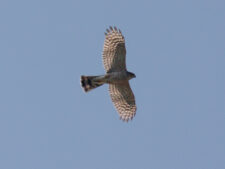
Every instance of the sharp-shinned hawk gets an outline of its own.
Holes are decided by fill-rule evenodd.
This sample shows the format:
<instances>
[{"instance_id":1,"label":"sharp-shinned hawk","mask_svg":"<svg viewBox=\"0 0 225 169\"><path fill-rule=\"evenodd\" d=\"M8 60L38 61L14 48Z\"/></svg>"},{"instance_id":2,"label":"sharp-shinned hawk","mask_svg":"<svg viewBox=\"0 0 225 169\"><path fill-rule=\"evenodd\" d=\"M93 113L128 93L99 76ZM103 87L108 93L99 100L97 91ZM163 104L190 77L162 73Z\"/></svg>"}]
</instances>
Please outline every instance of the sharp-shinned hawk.
<instances>
[{"instance_id":1,"label":"sharp-shinned hawk","mask_svg":"<svg viewBox=\"0 0 225 169\"><path fill-rule=\"evenodd\" d=\"M134 117L136 113L136 109L135 98L129 84L129 80L136 77L134 73L128 72L126 68L126 55L125 40L120 30L115 27L114 28L110 27L110 29L106 29L104 46L103 53L103 62L106 73L105 75L97 76L81 76L81 84L85 92L87 92L106 83L109 84L109 92L113 103L119 114L120 118L124 121L129 121Z\"/></svg>"}]
</instances>

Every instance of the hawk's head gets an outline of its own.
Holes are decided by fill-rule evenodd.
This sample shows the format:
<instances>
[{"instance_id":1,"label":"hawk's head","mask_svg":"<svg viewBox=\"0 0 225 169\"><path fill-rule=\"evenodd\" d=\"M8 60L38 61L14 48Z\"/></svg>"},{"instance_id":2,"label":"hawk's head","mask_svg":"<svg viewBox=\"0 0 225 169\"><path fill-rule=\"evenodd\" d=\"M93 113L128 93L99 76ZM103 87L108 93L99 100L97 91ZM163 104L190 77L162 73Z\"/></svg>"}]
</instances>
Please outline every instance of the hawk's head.
<instances>
[{"instance_id":1,"label":"hawk's head","mask_svg":"<svg viewBox=\"0 0 225 169\"><path fill-rule=\"evenodd\" d=\"M135 74L131 72L127 72L129 80L133 78L136 78L136 75Z\"/></svg>"}]
</instances>

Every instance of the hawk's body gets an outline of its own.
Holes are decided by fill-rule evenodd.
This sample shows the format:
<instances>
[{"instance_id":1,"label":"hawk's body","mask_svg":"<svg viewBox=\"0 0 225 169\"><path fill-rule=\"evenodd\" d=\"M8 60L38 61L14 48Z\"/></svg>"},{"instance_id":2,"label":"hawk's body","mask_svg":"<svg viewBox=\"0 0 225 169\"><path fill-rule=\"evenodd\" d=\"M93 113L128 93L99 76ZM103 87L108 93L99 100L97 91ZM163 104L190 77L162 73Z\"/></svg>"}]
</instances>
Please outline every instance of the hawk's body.
<instances>
[{"instance_id":1,"label":"hawk's body","mask_svg":"<svg viewBox=\"0 0 225 169\"><path fill-rule=\"evenodd\" d=\"M84 87L85 92L89 91L106 83L110 84L109 85L109 90L112 101L117 110L119 114L121 119L126 121L130 120L134 117L136 113L136 109L135 98L128 81L136 76L132 73L127 71L126 66L126 55L125 40L120 30L118 30L115 26L114 29L111 26L109 31L107 28L107 33L105 33L106 37L105 38L103 53L103 61L104 67L106 71L106 74L101 76L81 76L81 82L83 89Z\"/></svg>"}]
</instances>

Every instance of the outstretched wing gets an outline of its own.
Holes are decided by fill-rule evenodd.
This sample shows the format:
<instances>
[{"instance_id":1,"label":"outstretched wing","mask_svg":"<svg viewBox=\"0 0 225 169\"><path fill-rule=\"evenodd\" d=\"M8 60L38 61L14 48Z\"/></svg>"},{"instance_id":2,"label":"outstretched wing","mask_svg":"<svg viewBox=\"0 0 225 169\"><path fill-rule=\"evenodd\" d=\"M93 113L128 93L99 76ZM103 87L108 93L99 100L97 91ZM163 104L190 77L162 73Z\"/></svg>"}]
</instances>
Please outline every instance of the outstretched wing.
<instances>
[{"instance_id":1,"label":"outstretched wing","mask_svg":"<svg viewBox=\"0 0 225 169\"><path fill-rule=\"evenodd\" d=\"M105 37L103 53L103 61L104 67L107 73L110 72L121 71L126 70L126 55L125 40L120 30L116 30L118 29L115 27L114 28L110 27L110 31L109 29L106 30Z\"/></svg>"},{"instance_id":2,"label":"outstretched wing","mask_svg":"<svg viewBox=\"0 0 225 169\"><path fill-rule=\"evenodd\" d=\"M136 109L135 98L133 93L131 89L128 81L125 82L120 84L109 84L109 90L112 101L119 114L120 118L121 119L125 121L131 120L135 115L136 113Z\"/></svg>"}]
</instances>

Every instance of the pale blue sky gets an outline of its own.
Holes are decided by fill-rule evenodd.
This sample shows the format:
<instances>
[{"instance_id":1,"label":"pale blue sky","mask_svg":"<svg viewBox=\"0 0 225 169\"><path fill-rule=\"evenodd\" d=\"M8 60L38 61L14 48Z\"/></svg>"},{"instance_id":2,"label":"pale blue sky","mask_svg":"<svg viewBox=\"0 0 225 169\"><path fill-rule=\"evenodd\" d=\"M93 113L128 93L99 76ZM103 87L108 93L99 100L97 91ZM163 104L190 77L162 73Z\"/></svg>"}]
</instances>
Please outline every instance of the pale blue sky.
<instances>
[{"instance_id":1,"label":"pale blue sky","mask_svg":"<svg viewBox=\"0 0 225 169\"><path fill-rule=\"evenodd\" d=\"M169 0L135 1L121 0L105 1L101 0L85 1L70 0L68 1L50 0L31 1L27 0L0 0L0 169L225 169L225 0ZM105 30L110 25L119 27L125 36L127 51L127 64L128 70L134 72L137 78L131 80L131 86L135 94L138 109L135 117L132 122L124 123L120 120L111 102L106 85L88 93L84 93L79 84L80 75L104 74L101 57Z\"/></svg>"}]
</instances>

